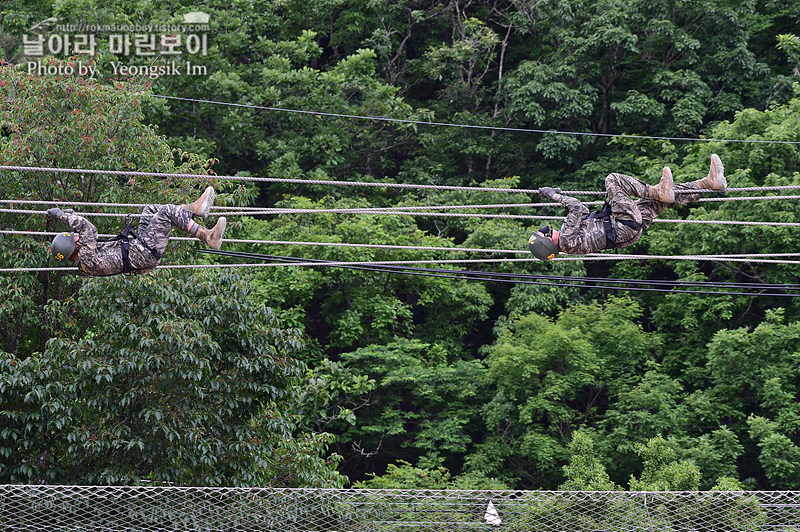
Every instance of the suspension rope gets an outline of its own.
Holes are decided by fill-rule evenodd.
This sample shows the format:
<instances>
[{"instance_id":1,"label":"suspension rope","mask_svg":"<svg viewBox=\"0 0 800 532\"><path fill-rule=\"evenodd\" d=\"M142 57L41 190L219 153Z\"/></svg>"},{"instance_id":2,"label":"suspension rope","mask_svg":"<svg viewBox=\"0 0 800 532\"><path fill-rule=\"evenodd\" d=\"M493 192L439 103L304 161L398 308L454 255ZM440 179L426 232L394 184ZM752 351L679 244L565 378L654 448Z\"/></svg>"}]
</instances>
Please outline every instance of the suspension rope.
<instances>
[{"instance_id":1,"label":"suspension rope","mask_svg":"<svg viewBox=\"0 0 800 532\"><path fill-rule=\"evenodd\" d=\"M584 278L572 283L560 283L519 279L498 278L491 274L497 272L491 272L460 270L431 270L427 273L418 271L422 268L387 269L391 267L377 268L337 265L323 261L313 263L314 266L323 266L358 269L389 273L397 273L407 275L419 275L467 280L521 284L534 284L538 286L584 288L606 290L615 290L670 293L675 294L696 294L720 296L737 295L756 297L800 297L800 294L783 292L773 293L763 292L767 287L752 286L744 288L762 291L756 292L679 290L672 288L651 288L636 286L620 286L600 284L581 284ZM76 268L28 268L13 270L36 271L63 271L67 273L80 274ZM238 265L243 266L297 266L297 263L289 262L282 263L264 263L252 265ZM794 290L794 287L774 287L780 290ZM180 266L157 266L162 269L176 268ZM443 272L452 272L454 274L434 273L438 271ZM220 267L228 267L232 265L216 265ZM1 273L9 269L0 269ZM676 286L684 286L676 282Z\"/></svg>"},{"instance_id":2,"label":"suspension rope","mask_svg":"<svg viewBox=\"0 0 800 532\"><path fill-rule=\"evenodd\" d=\"M380 207L303 209L299 208L231 206L214 206L210 212L225 214L242 212L252 214L296 214L309 212L314 213L369 213L373 212L380 213L391 211L428 211L434 209L448 210L469 209L495 209L557 207L564 207L560 203L550 202L534 202L532 203L472 204L452 205L423 205ZM20 199L0 199L0 204L23 204L57 206L61 205L105 207L145 208L151 204L141 203L89 202L54 200L49 201ZM789 200L800 199L800 195L771 195L769 196L708 197L700 198L692 202L760 201L765 200ZM585 205L603 205L603 200L580 202Z\"/></svg>"},{"instance_id":3,"label":"suspension rope","mask_svg":"<svg viewBox=\"0 0 800 532\"><path fill-rule=\"evenodd\" d=\"M504 126L478 125L458 123L429 121L395 118L383 116L374 116L304 110L211 100L151 94L156 98L189 102L210 104L252 109L319 116L408 124L453 127L472 129L517 132L549 134L592 137L620 138L704 142L742 143L781 144L800 144L800 141L765 140L759 139L726 139L656 136L624 134L584 132L519 128Z\"/></svg>"},{"instance_id":4,"label":"suspension rope","mask_svg":"<svg viewBox=\"0 0 800 532\"><path fill-rule=\"evenodd\" d=\"M564 216L556 215L524 215L502 214L470 213L397 211L373 211L369 209L338 209L337 213L364 214L377 214L422 217L505 219L534 220L562 220ZM771 226L778 227L800 227L800 222L779 222L757 221L723 220L671 219L655 218L654 223L702 224L709 225ZM228 212L220 213L226 216L268 214L324 214L326 209L293 209L288 212L272 212L269 208L263 211L255 212ZM87 212L80 216L95 217L141 218L145 215L138 213L109 213ZM46 214L46 211L38 210L12 209L0 209L0 213L17 214Z\"/></svg>"},{"instance_id":5,"label":"suspension rope","mask_svg":"<svg viewBox=\"0 0 800 532\"><path fill-rule=\"evenodd\" d=\"M317 212L351 212L352 208L372 212L380 212L396 210L420 210L441 209L445 210L456 209L494 209L540 207L557 207L562 205L552 202L542 203L489 204L439 205L425 205L382 207L311 209L306 210ZM143 208L151 204L100 202L53 201L31 200L0 199L0 204L62 205L102 207L120 207ZM240 210L259 213L263 211L280 211L292 212L299 209L278 207L214 206L212 212L217 210L232 211ZM582 202L588 205L593 204L602 205L603 201ZM771 198L780 196L769 196Z\"/></svg>"},{"instance_id":6,"label":"suspension rope","mask_svg":"<svg viewBox=\"0 0 800 532\"><path fill-rule=\"evenodd\" d=\"M423 246L388 244L345 243L339 242L317 242L247 239L225 238L223 242L233 244L246 244L311 246L353 248L384 249L426 251L451 251L481 253L496 253L529 254L528 250L510 249L470 248L438 246ZM54 236L63 232L43 232L8 230L0 230L0 234L32 236ZM189 237L175 237L170 236L169 241L183 241L196 242L197 238ZM116 235L106 234L99 234L100 237L111 237Z\"/></svg>"},{"instance_id":7,"label":"suspension rope","mask_svg":"<svg viewBox=\"0 0 800 532\"><path fill-rule=\"evenodd\" d=\"M516 249L474 248L435 246L422 246L408 245L329 242L297 241L247 239L225 238L223 242L233 244L252 244L298 246L329 247L403 250L416 251L450 251L476 253L529 254L529 250ZM716 254L681 256L612 254L599 253L566 257L562 256L552 260L640 260L652 258L681 260L685 257L693 257L687 260L709 260L733 258L760 258L791 257L800 256L800 253L789 252L785 253ZM63 232L42 232L11 230L0 230L0 234L31 236L54 236ZM174 237L170 236L169 241L197 242L197 238L189 237ZM98 237L110 237L115 235L99 233Z\"/></svg>"},{"instance_id":8,"label":"suspension rope","mask_svg":"<svg viewBox=\"0 0 800 532\"><path fill-rule=\"evenodd\" d=\"M41 172L104 175L148 177L181 178L192 178L210 180L226 180L318 185L349 186L428 190L445 190L471 192L475 191L529 194L538 194L538 189L519 189L488 187L473 187L434 185L375 182L274 178L245 176L213 175L149 172L125 170L104 170L8 165L0 165L0 170L7 170ZM606 192L586 191L565 191L564 194L587 195L604 195Z\"/></svg>"},{"instance_id":9,"label":"suspension rope","mask_svg":"<svg viewBox=\"0 0 800 532\"><path fill-rule=\"evenodd\" d=\"M397 211L429 211L435 209L447 210L474 209L478 210L487 209L497 209L558 207L563 208L563 204L552 202L543 203L524 203L476 205L465 204L461 205L432 205L381 207L326 208L261 207L227 207L229 214L301 214L310 213L314 214L321 213L383 213ZM800 199L800 195L773 195L771 196L751 196L708 198L701 198L692 202L717 202L738 201L785 200ZM604 200L580 202L584 205L604 205ZM218 210L214 208L212 212Z\"/></svg>"},{"instance_id":10,"label":"suspension rope","mask_svg":"<svg viewBox=\"0 0 800 532\"><path fill-rule=\"evenodd\" d=\"M576 280L617 284L648 284L672 286L676 284L691 286L703 286L753 288L776 288L794 290L800 290L800 284L794 283L760 283L699 281L679 280L644 280L624 278L591 277L583 276L565 276L516 272L502 272L482 270L453 270L396 266L383 266L381 270L386 271L394 270L435 272L478 273L484 275L512 278L569 280ZM320 263L326 263L330 260L322 259L310 259L298 257L260 254L256 253L208 249L199 249L198 251L206 254L237 257L242 258L253 258L291 262L299 262L308 261ZM354 269L367 269L367 267L354 267ZM800 253L794 253L789 255L798 256Z\"/></svg>"},{"instance_id":11,"label":"suspension rope","mask_svg":"<svg viewBox=\"0 0 800 532\"><path fill-rule=\"evenodd\" d=\"M642 280L577 276L565 276L519 273L513 273L479 270L459 270L398 266L371 267L367 266L338 266L341 268L408 275L440 277L467 280L472 280L521 284L534 284L541 286L573 287L620 290L725 295L751 295L755 296L800 297L800 294L786 292L800 290L800 285L783 283L749 283L672 280ZM216 250L199 250L204 253L262 260L275 260L283 262L300 262L309 260L302 258ZM705 292L676 290L675 287L692 287L755 290L760 292ZM329 261L318 259L310 260L322 266L326 266ZM647 284L647 288L625 286L624 285L638 285ZM764 290L782 290L782 293L768 293ZM552 281L569 281L565 283L556 283Z\"/></svg>"},{"instance_id":12,"label":"suspension rope","mask_svg":"<svg viewBox=\"0 0 800 532\"><path fill-rule=\"evenodd\" d=\"M599 255L593 255L566 257L558 257L550 261L623 260L683 260L721 262L739 262L754 263L800 265L800 261L773 259L762 259L742 258L729 256L699 255L672 256L666 255L619 255L615 254ZM397 265L436 264L509 263L516 262L542 262L535 258L504 258L500 259L431 259L384 261L328 261L325 266L374 266ZM236 264L190 264L160 265L156 268L173 269L237 268L253 268L287 266L303 267L320 266L319 262L308 262ZM33 268L21 267L23 268L0 268L0 273L22 272L57 271L79 271L75 268L55 268L51 267Z\"/></svg>"},{"instance_id":13,"label":"suspension rope","mask_svg":"<svg viewBox=\"0 0 800 532\"><path fill-rule=\"evenodd\" d=\"M147 172L128 170L103 170L34 166L0 165L0 170L102 175L202 179L209 180L226 180L299 184L388 188L431 190L442 190L472 192L496 192L526 194L538 194L540 189L519 189L492 187L473 187L403 183L299 179L259 177L247 176L213 175L154 172ZM792 185L726 188L726 192L749 192L791 190L800 190L800 184ZM565 190L560 193L567 195L605 195L606 191ZM684 193L689 194L698 192L693 190L675 190L676 194Z\"/></svg>"}]
</instances>

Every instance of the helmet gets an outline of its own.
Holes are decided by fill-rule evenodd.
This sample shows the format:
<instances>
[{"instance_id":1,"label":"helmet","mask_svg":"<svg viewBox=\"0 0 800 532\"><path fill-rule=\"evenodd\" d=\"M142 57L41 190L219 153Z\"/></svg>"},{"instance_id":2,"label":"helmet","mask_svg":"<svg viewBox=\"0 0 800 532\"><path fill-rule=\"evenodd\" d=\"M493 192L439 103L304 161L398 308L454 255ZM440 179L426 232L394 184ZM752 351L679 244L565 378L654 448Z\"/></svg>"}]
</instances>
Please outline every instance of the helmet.
<instances>
[{"instance_id":1,"label":"helmet","mask_svg":"<svg viewBox=\"0 0 800 532\"><path fill-rule=\"evenodd\" d=\"M532 254L541 260L546 261L553 259L559 252L558 246L555 243L551 238L543 236L537 233L533 233L529 240L529 248Z\"/></svg>"},{"instance_id":2,"label":"helmet","mask_svg":"<svg viewBox=\"0 0 800 532\"><path fill-rule=\"evenodd\" d=\"M60 261L67 259L73 254L76 246L73 233L65 232L58 235L54 238L50 247L50 250L55 260Z\"/></svg>"}]
</instances>

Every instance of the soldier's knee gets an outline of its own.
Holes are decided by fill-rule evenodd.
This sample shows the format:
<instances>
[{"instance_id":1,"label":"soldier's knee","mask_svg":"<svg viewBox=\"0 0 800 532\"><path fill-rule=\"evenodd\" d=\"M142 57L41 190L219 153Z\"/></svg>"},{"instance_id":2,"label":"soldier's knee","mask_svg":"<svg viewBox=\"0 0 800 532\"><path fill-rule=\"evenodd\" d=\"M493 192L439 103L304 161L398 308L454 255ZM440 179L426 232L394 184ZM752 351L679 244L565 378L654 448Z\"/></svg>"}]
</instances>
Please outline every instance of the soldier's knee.
<instances>
[{"instance_id":1,"label":"soldier's knee","mask_svg":"<svg viewBox=\"0 0 800 532\"><path fill-rule=\"evenodd\" d=\"M609 184L616 183L618 178L617 179L618 174L612 173L610 175L609 173L605 179L605 183L607 187Z\"/></svg>"}]
</instances>

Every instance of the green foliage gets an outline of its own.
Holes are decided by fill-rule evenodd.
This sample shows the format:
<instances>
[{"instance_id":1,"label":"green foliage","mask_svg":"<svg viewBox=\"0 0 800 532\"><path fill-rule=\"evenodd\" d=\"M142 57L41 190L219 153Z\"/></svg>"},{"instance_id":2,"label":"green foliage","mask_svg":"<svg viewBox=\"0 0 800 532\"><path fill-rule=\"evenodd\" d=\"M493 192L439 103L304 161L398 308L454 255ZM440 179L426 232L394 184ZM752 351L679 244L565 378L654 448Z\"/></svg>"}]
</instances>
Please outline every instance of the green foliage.
<instances>
[{"instance_id":1,"label":"green foliage","mask_svg":"<svg viewBox=\"0 0 800 532\"><path fill-rule=\"evenodd\" d=\"M574 432L567 448L570 454L569 461L563 468L563 472L566 479L558 489L574 491L616 491L621 488L610 480L605 468L596 455L594 442L591 435L586 431L582 429Z\"/></svg>"},{"instance_id":2,"label":"green foliage","mask_svg":"<svg viewBox=\"0 0 800 532\"><path fill-rule=\"evenodd\" d=\"M340 362L334 362L329 359L324 359L317 367L308 370L308 375L302 387L302 394L301 403L306 411L302 418L306 421L312 423L316 432L326 431L331 423L344 422L350 425L354 425L356 421L356 412L369 404L369 395L375 388L375 381L366 375L359 375L351 368L346 367Z\"/></svg>"},{"instance_id":3,"label":"green foliage","mask_svg":"<svg viewBox=\"0 0 800 532\"><path fill-rule=\"evenodd\" d=\"M442 345L398 339L383 346L375 345L340 355L347 366L375 381L374 400L359 412L358 420L353 427L347 427L340 439L344 442L353 442L363 458L378 463L405 450L403 455L414 457L420 467L432 470L445 464L455 456L462 455L470 449L477 435L480 406L485 397L483 381L485 370L480 360L458 360ZM357 454L347 466L358 468L360 461Z\"/></svg>"},{"instance_id":4,"label":"green foliage","mask_svg":"<svg viewBox=\"0 0 800 532\"><path fill-rule=\"evenodd\" d=\"M207 173L210 162L195 155L173 150L155 127L144 124L141 103L143 96L140 88L119 83L107 86L79 76L54 77L29 75L9 66L0 67L1 122L4 134L0 139L0 160L3 164L95 169L142 169L180 173ZM158 197L168 202L181 203L198 191L197 182L146 178L131 179L104 174L90 175L14 171L4 174L5 198L16 199L36 198L41 201L149 202ZM22 274L5 278L4 282L12 303L0 310L0 323L7 351L23 357L33 350L42 351L52 332L58 328L64 308L51 315L44 311L46 301L52 298L60 301L74 293L80 285L70 276L65 277L46 274L39 276ZM0 256L5 257L4 264L39 268L48 265L47 244L30 238L14 237L0 241ZM63 231L63 227L40 216L3 215L0 226L7 230ZM116 233L121 220L95 219L100 233Z\"/></svg>"},{"instance_id":5,"label":"green foliage","mask_svg":"<svg viewBox=\"0 0 800 532\"><path fill-rule=\"evenodd\" d=\"M690 491L697 490L700 482L700 471L694 464L688 461L678 461L676 453L660 435L651 439L645 444L637 444L635 448L636 453L640 456L643 462L643 470L639 479L631 477L629 485L630 491Z\"/></svg>"},{"instance_id":6,"label":"green foliage","mask_svg":"<svg viewBox=\"0 0 800 532\"><path fill-rule=\"evenodd\" d=\"M194 485L249 485L262 482L285 485L337 485L337 476L321 457L298 463L294 456L302 456L325 442L286 444L293 439L292 409L303 366L291 357L303 346L298 331L281 329L271 310L247 304L245 279L219 274L186 278L165 275L126 279L98 279L85 283L74 299L82 303L73 317L75 324L49 341L44 351L24 358L3 354L0 388L3 419L0 474L8 482L92 483L128 483L146 480Z\"/></svg>"},{"instance_id":7,"label":"green foliage","mask_svg":"<svg viewBox=\"0 0 800 532\"><path fill-rule=\"evenodd\" d=\"M490 471L529 482L551 483L559 477L555 465L567 458L566 446L574 430L597 422L601 416L599 408L609 394L616 397L625 381L624 373L638 370L658 343L658 339L644 332L636 322L641 316L641 310L635 302L626 298L610 299L606 304L576 305L566 310L554 321L536 314L527 315L508 322L498 332L498 340L488 350L488 375L495 387L494 397L483 408L489 433L476 459L490 464Z\"/></svg>"},{"instance_id":8,"label":"green foliage","mask_svg":"<svg viewBox=\"0 0 800 532\"><path fill-rule=\"evenodd\" d=\"M341 486L345 480L336 473L337 456L324 457L329 435L300 432L291 408L299 402L298 390L303 378L302 364L295 358L304 343L296 330L282 329L271 310L250 303L244 281L232 276L168 276L82 280L67 274L5 274L0 282L3 368L0 386L0 476L7 482L130 483L144 480L214 485L255 484ZM141 169L181 173L207 173L212 162L171 148L164 137L143 122L141 88L117 83L108 85L78 77L32 76L7 66L0 71L3 137L0 141L0 157L5 164L108 169ZM4 181L7 198L34 198L45 201L179 202L196 193L197 181L10 171ZM0 240L0 254L10 266L47 266L46 243L23 237ZM2 229L55 230L55 225L41 216L2 216ZM178 261L188 255L172 247L169 258ZM101 231L117 231L116 224L98 222ZM247 192L240 188L229 199L242 202Z\"/></svg>"},{"instance_id":9,"label":"green foliage","mask_svg":"<svg viewBox=\"0 0 800 532\"><path fill-rule=\"evenodd\" d=\"M484 286L466 281L454 281L443 278L401 275L383 272L347 269L330 269L324 272L297 272L274 268L258 274L257 291L271 304L290 309L297 323L301 320L309 327L323 331L316 336L325 344L325 348L341 352L373 344L383 345L398 337L415 337L426 342L438 342L455 351L462 349L486 315L492 300ZM417 228L410 216L399 216L323 214L312 217L301 215L282 218L269 223L247 220L244 225L250 237L270 240L320 242L340 242L375 245L379 248L286 246L273 248L275 253L300 257L309 256L337 261L430 260L437 256L431 251L392 249L388 246L413 246L454 247L452 240L435 237ZM352 208L369 206L363 201L334 200L327 198L314 202L304 197L292 197L280 205L304 208ZM441 338L441 330L449 330L448 338Z\"/></svg>"},{"instance_id":10,"label":"green foliage","mask_svg":"<svg viewBox=\"0 0 800 532\"><path fill-rule=\"evenodd\" d=\"M415 467L402 460L397 463L388 465L386 473L380 476L372 475L368 480L355 483L353 487L365 489L449 489L472 490L497 490L508 489L508 486L496 480L472 473L452 477L448 469L442 466L430 469Z\"/></svg>"},{"instance_id":11,"label":"green foliage","mask_svg":"<svg viewBox=\"0 0 800 532\"><path fill-rule=\"evenodd\" d=\"M172 305L195 295L225 298L224 292L195 290L191 277L153 275L154 287L142 280L90 281L46 273L0 276L0 341L11 387L0 392L4 417L2 475L22 481L135 480L341 486L334 467L374 486L584 488L613 489L631 479L641 489L775 487L794 490L799 484L796 348L799 303L782 298L721 295L638 293L635 300L577 287L483 282L346 269L270 267L248 276L246 294L220 323L245 327L205 334L195 313ZM697 1L679 4L647 1L496 2L399 0L209 1L196 8L173 0L159 2L74 0L9 2L0 11L0 55L14 64L22 61L22 37L32 25L52 15L69 24L176 24L194 8L209 13L208 53L189 58L208 75L108 82L111 60L142 64L150 58L118 56L102 45L91 63L101 69L97 79L27 75L22 67L0 69L0 163L198 173L235 173L268 177L433 184L600 189L608 172L623 172L654 183L667 163L680 183L705 176L711 152L721 154L731 187L800 184L800 150L793 144L697 143L559 135L549 130L800 142L797 9L792 3ZM536 223L493 219L325 214L230 220L231 238L370 244L380 248L225 244L232 249L331 260L430 260L471 254L390 249L388 245L522 249ZM306 208L529 203L530 195L277 185L234 186L213 181L224 204ZM183 202L202 187L196 180L5 172L5 197L48 201ZM497 272L699 281L796 283L792 264L632 261L577 263L500 263ZM126 364L157 359L156 346L184 344L184 351L216 350L235 340L273 347L278 341L256 335L269 321L271 331L302 329L304 347L284 350L301 360L260 396L245 377L217 383L211 369L232 364L251 377L271 370L242 350L207 360L193 354L149 378L166 386L149 396ZM789 227L655 224L629 252L657 254L757 253L794 249L795 233ZM696 203L664 214L687 219L800 222L796 201ZM643 518L639 507L604 508L607 520L556 503L531 509L575 529L633 527ZM304 111L534 129L544 133L418 125L151 98L152 93ZM102 325L108 316L87 294L110 304L109 320L149 320L161 343L134 348ZM2 265L46 266L45 241L6 235L0 242ZM158 310L150 319L132 315L112 298L140 282ZM242 416L213 414L193 383L215 383ZM157 400L173 399L191 414L182 419L146 422L165 429L149 435L142 411L165 411ZM51 231L57 226L38 216L2 214L0 229ZM83 419L102 429L94 439L63 443L61 436ZM762 517L749 502L728 517L753 529ZM190 246L178 243L168 249L171 262L191 261ZM556 209L506 208L509 214L561 215ZM669 507L652 509L658 527L670 528ZM142 406L110 404L128 388ZM121 220L97 219L101 232L116 232ZM242 311L273 307L273 316L244 317ZM120 420L102 416L89 406L107 404ZM61 393L58 405L27 390ZM180 319L191 323L180 331L160 327ZM324 459L326 444L340 453Z\"/></svg>"}]
</instances>

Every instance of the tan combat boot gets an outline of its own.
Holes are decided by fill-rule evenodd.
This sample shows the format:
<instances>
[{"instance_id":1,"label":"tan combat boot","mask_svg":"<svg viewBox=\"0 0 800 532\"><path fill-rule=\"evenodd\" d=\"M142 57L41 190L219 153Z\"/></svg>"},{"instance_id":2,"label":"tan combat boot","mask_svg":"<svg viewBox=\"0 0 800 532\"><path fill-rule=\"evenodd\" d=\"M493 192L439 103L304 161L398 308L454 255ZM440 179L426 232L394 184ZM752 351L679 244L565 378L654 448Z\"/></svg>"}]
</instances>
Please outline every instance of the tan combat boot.
<instances>
[{"instance_id":1,"label":"tan combat boot","mask_svg":"<svg viewBox=\"0 0 800 532\"><path fill-rule=\"evenodd\" d=\"M648 193L648 198L663 202L664 203L675 203L675 199L672 174L670 168L665 166L662 173L662 177L658 185L653 186L649 186Z\"/></svg>"},{"instance_id":2,"label":"tan combat boot","mask_svg":"<svg viewBox=\"0 0 800 532\"><path fill-rule=\"evenodd\" d=\"M207 217L213 204L216 195L213 187L207 187L204 192L194 203L181 205L183 209L191 211L197 216L201 218Z\"/></svg>"},{"instance_id":3,"label":"tan combat boot","mask_svg":"<svg viewBox=\"0 0 800 532\"><path fill-rule=\"evenodd\" d=\"M213 228L209 229L199 226L195 236L200 240L213 249L220 249L223 237L226 227L226 217L221 217Z\"/></svg>"},{"instance_id":4,"label":"tan combat boot","mask_svg":"<svg viewBox=\"0 0 800 532\"><path fill-rule=\"evenodd\" d=\"M711 157L711 164L709 172L705 178L701 179L696 182L697 186L701 189L719 191L724 191L727 187L727 181L724 175L724 167L718 155L714 154Z\"/></svg>"}]
</instances>

